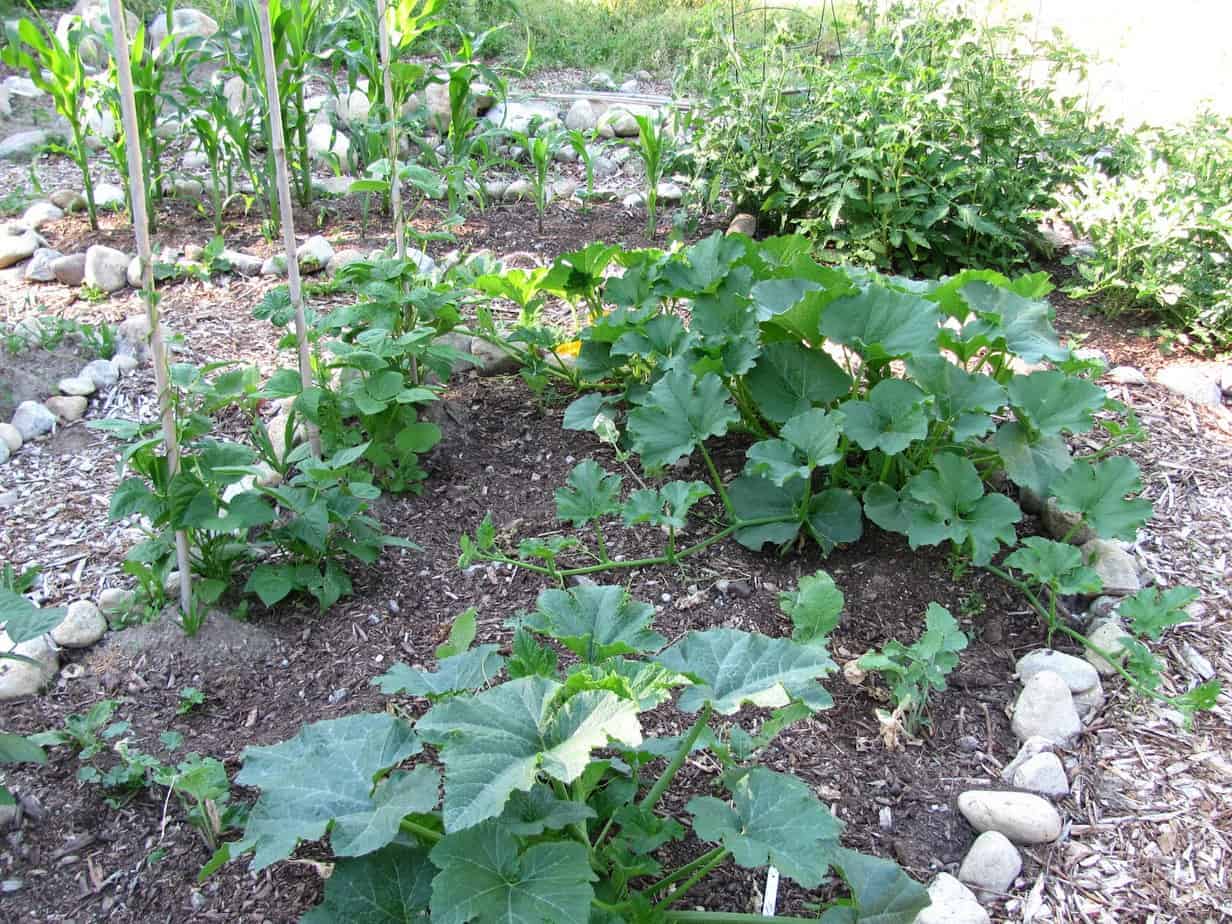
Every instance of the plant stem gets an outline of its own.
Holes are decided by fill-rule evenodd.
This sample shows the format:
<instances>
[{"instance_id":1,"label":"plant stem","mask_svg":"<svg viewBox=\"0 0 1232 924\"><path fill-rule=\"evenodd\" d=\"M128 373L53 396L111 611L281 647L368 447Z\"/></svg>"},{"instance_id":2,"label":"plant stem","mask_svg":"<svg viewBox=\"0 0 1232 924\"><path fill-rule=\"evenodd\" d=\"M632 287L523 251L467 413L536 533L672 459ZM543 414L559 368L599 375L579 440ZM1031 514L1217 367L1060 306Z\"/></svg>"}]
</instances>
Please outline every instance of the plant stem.
<instances>
[{"instance_id":1,"label":"plant stem","mask_svg":"<svg viewBox=\"0 0 1232 924\"><path fill-rule=\"evenodd\" d=\"M651 895L661 891L668 886L689 876L699 867L710 862L716 856L727 852L726 848L719 846L702 855L656 882L643 891L646 895Z\"/></svg>"},{"instance_id":2,"label":"plant stem","mask_svg":"<svg viewBox=\"0 0 1232 924\"><path fill-rule=\"evenodd\" d=\"M733 520L738 519L713 459L703 443L699 443L698 448L705 462L720 498L729 516Z\"/></svg>"},{"instance_id":3,"label":"plant stem","mask_svg":"<svg viewBox=\"0 0 1232 924\"><path fill-rule=\"evenodd\" d=\"M444 835L434 830L405 818L400 821L400 828L404 831L416 837L431 843L436 843L442 839Z\"/></svg>"},{"instance_id":4,"label":"plant stem","mask_svg":"<svg viewBox=\"0 0 1232 924\"><path fill-rule=\"evenodd\" d=\"M684 737L678 750L662 774L639 805L643 810L652 811L660 800L675 776L684 763L705 726L706 727L711 714L711 706L708 701L700 711L696 720Z\"/></svg>"},{"instance_id":5,"label":"plant stem","mask_svg":"<svg viewBox=\"0 0 1232 924\"><path fill-rule=\"evenodd\" d=\"M606 544L600 523L596 520L594 524L594 528L597 546L599 554L600 562L605 564L610 562Z\"/></svg>"},{"instance_id":6,"label":"plant stem","mask_svg":"<svg viewBox=\"0 0 1232 924\"><path fill-rule=\"evenodd\" d=\"M655 905L655 911L664 911L673 904L679 901L715 867L725 860L729 852L724 848L718 855L713 857L710 861L702 865L686 880L668 896Z\"/></svg>"},{"instance_id":7,"label":"plant stem","mask_svg":"<svg viewBox=\"0 0 1232 924\"><path fill-rule=\"evenodd\" d=\"M810 922L816 924L816 918L802 918L790 916L767 916L751 913L741 913L698 911L665 911L665 920L669 922L680 922L684 924L688 922L697 922L703 924L710 922L717 924L764 924L775 921L804 922Z\"/></svg>"}]
</instances>

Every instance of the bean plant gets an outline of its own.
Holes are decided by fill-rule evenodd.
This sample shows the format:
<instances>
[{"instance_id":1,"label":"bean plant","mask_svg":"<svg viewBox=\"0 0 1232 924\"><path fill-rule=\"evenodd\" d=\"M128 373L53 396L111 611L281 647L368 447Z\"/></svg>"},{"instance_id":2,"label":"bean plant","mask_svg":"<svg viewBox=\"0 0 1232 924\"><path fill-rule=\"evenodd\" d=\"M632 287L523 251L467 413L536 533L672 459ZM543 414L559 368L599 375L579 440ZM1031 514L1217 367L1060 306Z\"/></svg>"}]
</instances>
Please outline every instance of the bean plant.
<instances>
[{"instance_id":1,"label":"bean plant","mask_svg":"<svg viewBox=\"0 0 1232 924\"><path fill-rule=\"evenodd\" d=\"M509 658L493 644L468 645L474 624L431 671L398 664L374 680L384 694L426 700L428 707L414 723L387 711L316 722L282 744L246 748L237 782L261 789L240 839L223 845L203 873L250 853L254 872L290 856L299 843L327 836L337 861L322 902L306 919L317 922L354 921L375 901L392 917L487 922L765 921L806 919L688 910L693 890L724 862L759 871L769 865L807 889L836 873L852 891L822 918L907 924L929 902L925 891L893 864L840 846L841 824L802 779L761 766L757 756L780 732L832 705L820 681L835 669L822 641L809 644L730 629L692 631L670 644L649 627L655 608L634 599L618 584L541 592L534 611L517 617ZM664 798L681 784L680 771L695 752L706 753L723 771L680 807L668 809ZM640 715L670 705L684 716L688 729L673 737L653 734ZM667 864L661 847L686 841L689 860ZM750 706L772 711L756 732L745 731Z\"/></svg>"}]
</instances>

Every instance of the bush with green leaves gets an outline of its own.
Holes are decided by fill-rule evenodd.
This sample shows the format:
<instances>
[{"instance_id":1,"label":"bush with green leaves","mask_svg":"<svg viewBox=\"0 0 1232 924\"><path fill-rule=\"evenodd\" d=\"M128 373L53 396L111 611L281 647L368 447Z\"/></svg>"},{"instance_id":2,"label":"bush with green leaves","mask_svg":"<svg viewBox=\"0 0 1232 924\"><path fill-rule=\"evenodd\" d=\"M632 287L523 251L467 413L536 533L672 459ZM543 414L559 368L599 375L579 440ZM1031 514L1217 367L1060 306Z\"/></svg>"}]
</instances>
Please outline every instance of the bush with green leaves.
<instances>
[{"instance_id":1,"label":"bush with green leaves","mask_svg":"<svg viewBox=\"0 0 1232 924\"><path fill-rule=\"evenodd\" d=\"M246 748L236 782L261 789L240 840L224 845L203 873L251 852L254 871L291 856L299 844L326 836L337 861L322 903L304 919L320 923L409 919L430 913L434 920L571 924L577 922L805 920L677 909L714 868L728 861L755 871L771 865L805 888L817 887L833 870L852 890L820 919L908 924L928 900L925 891L892 863L841 847L841 824L803 781L758 765L758 754L784 729L832 705L820 681L836 668L824 646L729 629L690 632L670 645L649 627L654 608L631 598L621 586L594 585L540 593L535 610L516 619L510 658L489 643L470 648L474 618L429 672L398 664L374 681L386 694L426 698L431 707L413 723L385 711L314 723L280 745ZM701 749L717 762L723 771L679 811L663 805L689 755ZM651 735L640 715L672 702L691 724L680 736ZM690 861L666 865L661 849L691 834ZM773 710L753 733L744 729L750 707Z\"/></svg>"},{"instance_id":2,"label":"bush with green leaves","mask_svg":"<svg viewBox=\"0 0 1232 924\"><path fill-rule=\"evenodd\" d=\"M1091 249L1066 259L1074 263L1081 279L1071 289L1076 297L1092 297L1101 310L1113 316L1137 310L1156 320L1173 336L1206 349L1225 347L1232 342L1232 119L1204 112L1186 124L1170 128L1145 130L1127 139L1110 162L1098 161L1062 201L1061 215L1090 240Z\"/></svg>"},{"instance_id":3,"label":"bush with green leaves","mask_svg":"<svg viewBox=\"0 0 1232 924\"><path fill-rule=\"evenodd\" d=\"M1086 63L1075 49L1057 40L1034 41L1021 25L984 26L925 4L923 10L894 7L864 44L828 62L772 36L754 59L735 51L716 65L707 57L692 78L707 89L711 104L695 113L695 160L715 195L727 188L741 209L762 214L764 224L799 230L819 245L834 249L839 259L905 272L935 274L965 267L1011 268L1026 262L1039 242L1037 215L1055 206L1058 188L1081 174L1084 159L1099 149L1107 134L1090 117L1081 98L1061 92L1069 77L1081 75Z\"/></svg>"}]
</instances>

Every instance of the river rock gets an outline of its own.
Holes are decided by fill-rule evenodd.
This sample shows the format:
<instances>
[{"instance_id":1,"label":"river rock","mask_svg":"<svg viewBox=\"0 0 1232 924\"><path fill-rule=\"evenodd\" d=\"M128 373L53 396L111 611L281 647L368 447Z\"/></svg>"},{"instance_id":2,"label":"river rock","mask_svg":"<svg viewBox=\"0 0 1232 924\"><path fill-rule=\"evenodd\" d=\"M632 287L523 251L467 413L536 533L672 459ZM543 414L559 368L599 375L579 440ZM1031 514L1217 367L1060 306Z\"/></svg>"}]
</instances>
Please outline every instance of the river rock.
<instances>
[{"instance_id":1,"label":"river rock","mask_svg":"<svg viewBox=\"0 0 1232 924\"><path fill-rule=\"evenodd\" d=\"M1051 798L1063 798L1069 794L1069 782L1060 759L1053 753L1040 753L1024 761L1015 771L1011 778L1011 783L1018 788Z\"/></svg>"},{"instance_id":2,"label":"river rock","mask_svg":"<svg viewBox=\"0 0 1232 924\"><path fill-rule=\"evenodd\" d=\"M41 247L45 246L45 241L34 231L13 222L0 231L0 269L9 267L29 258Z\"/></svg>"},{"instance_id":3,"label":"river rock","mask_svg":"<svg viewBox=\"0 0 1232 924\"><path fill-rule=\"evenodd\" d=\"M1101 539L1093 539L1081 546L1085 562L1099 575L1103 584L1102 593L1106 595L1117 595L1124 596L1134 594L1142 588L1136 561L1132 555L1113 542Z\"/></svg>"},{"instance_id":4,"label":"river rock","mask_svg":"<svg viewBox=\"0 0 1232 924\"><path fill-rule=\"evenodd\" d=\"M352 263L359 262L365 259L365 255L362 251L352 248L346 248L334 252L325 267L327 274L332 275L345 266Z\"/></svg>"},{"instance_id":5,"label":"river rock","mask_svg":"<svg viewBox=\"0 0 1232 924\"><path fill-rule=\"evenodd\" d=\"M0 701L6 701L35 694L57 675L59 668L59 656L53 644L44 635L22 642L15 647L6 631L0 630L0 651L14 653L34 660L37 664L6 658L0 660Z\"/></svg>"},{"instance_id":6,"label":"river rock","mask_svg":"<svg viewBox=\"0 0 1232 924\"><path fill-rule=\"evenodd\" d=\"M510 202L522 199L533 199L534 195L534 188L530 181L523 179L519 179L510 183L506 188L502 197L503 201Z\"/></svg>"},{"instance_id":7,"label":"river rock","mask_svg":"<svg viewBox=\"0 0 1232 924\"><path fill-rule=\"evenodd\" d=\"M119 373L112 361L107 359L100 359L89 362L80 372L78 378L87 379L93 383L96 388L106 388L114 386L118 381Z\"/></svg>"},{"instance_id":8,"label":"river rock","mask_svg":"<svg viewBox=\"0 0 1232 924\"><path fill-rule=\"evenodd\" d=\"M502 104L494 105L483 117L491 123L512 132L529 133L533 124L537 124L541 129L560 124L559 112L555 105L547 102L525 102L508 100Z\"/></svg>"},{"instance_id":9,"label":"river rock","mask_svg":"<svg viewBox=\"0 0 1232 924\"><path fill-rule=\"evenodd\" d=\"M1217 380L1198 367L1178 365L1169 365L1160 370L1156 375L1156 381L1172 392L1196 404L1210 406L1220 406L1222 402L1222 391Z\"/></svg>"},{"instance_id":10,"label":"river rock","mask_svg":"<svg viewBox=\"0 0 1232 924\"><path fill-rule=\"evenodd\" d=\"M80 377L67 377L59 380L57 389L64 395L75 396L90 396L98 389L92 379Z\"/></svg>"},{"instance_id":11,"label":"river rock","mask_svg":"<svg viewBox=\"0 0 1232 924\"><path fill-rule=\"evenodd\" d=\"M977 838L968 851L961 865L958 875L960 881L975 890L977 895L989 898L1006 894L1021 871L1022 859L1017 849L1004 834L996 831L986 831Z\"/></svg>"},{"instance_id":12,"label":"river rock","mask_svg":"<svg viewBox=\"0 0 1232 924\"><path fill-rule=\"evenodd\" d=\"M1099 709L1105 704L1106 698L1101 684L1084 691L1073 694L1073 702L1080 719L1085 724L1092 720Z\"/></svg>"},{"instance_id":13,"label":"river rock","mask_svg":"<svg viewBox=\"0 0 1232 924\"><path fill-rule=\"evenodd\" d=\"M151 357L151 328L149 318L144 312L128 316L118 325L116 355L113 359L120 371L128 371L121 363L124 356L132 356L139 364L148 361ZM163 337L167 337L167 329L165 325L160 324Z\"/></svg>"},{"instance_id":14,"label":"river rock","mask_svg":"<svg viewBox=\"0 0 1232 924\"><path fill-rule=\"evenodd\" d=\"M64 285L72 287L80 286L84 282L86 257L85 253L75 253L56 258L51 262L50 269L56 281Z\"/></svg>"},{"instance_id":15,"label":"river rock","mask_svg":"<svg viewBox=\"0 0 1232 924\"><path fill-rule=\"evenodd\" d=\"M45 407L52 413L65 422L72 422L81 418L85 413L88 403L86 397L77 395L57 395L48 398L44 403Z\"/></svg>"},{"instance_id":16,"label":"river rock","mask_svg":"<svg viewBox=\"0 0 1232 924\"><path fill-rule=\"evenodd\" d=\"M962 793L958 799L958 810L977 831L999 831L1016 844L1040 844L1055 841L1060 835L1062 827L1061 817L1052 804L1039 796L1027 793L984 790L973 790Z\"/></svg>"},{"instance_id":17,"label":"river rock","mask_svg":"<svg viewBox=\"0 0 1232 924\"><path fill-rule=\"evenodd\" d=\"M509 374L518 370L518 361L502 350L488 342L477 337L471 342L471 353L476 359L475 366L480 376L492 376Z\"/></svg>"},{"instance_id":18,"label":"river rock","mask_svg":"<svg viewBox=\"0 0 1232 924\"><path fill-rule=\"evenodd\" d=\"M990 918L973 893L961 881L946 873L939 873L927 890L931 903L914 918L914 924L990 924Z\"/></svg>"},{"instance_id":19,"label":"river rock","mask_svg":"<svg viewBox=\"0 0 1232 924\"><path fill-rule=\"evenodd\" d=\"M53 265L63 255L58 251L45 247L39 247L34 252L25 269L24 277L27 282L52 282L56 281Z\"/></svg>"},{"instance_id":20,"label":"river rock","mask_svg":"<svg viewBox=\"0 0 1232 924\"><path fill-rule=\"evenodd\" d=\"M13 133L4 138L0 143L0 160L23 161L30 161L38 150L53 140L52 132L38 129Z\"/></svg>"},{"instance_id":21,"label":"river rock","mask_svg":"<svg viewBox=\"0 0 1232 924\"><path fill-rule=\"evenodd\" d=\"M69 605L64 620L57 626L51 630L51 638L57 645L70 648L88 647L98 641L107 630L107 623L99 609L91 600L79 600Z\"/></svg>"},{"instance_id":22,"label":"river rock","mask_svg":"<svg viewBox=\"0 0 1232 924\"><path fill-rule=\"evenodd\" d=\"M636 137L639 133L639 127L633 113L626 109L620 108L613 108L604 113L598 121L597 128L600 136L607 138L618 137Z\"/></svg>"},{"instance_id":23,"label":"river rock","mask_svg":"<svg viewBox=\"0 0 1232 924\"><path fill-rule=\"evenodd\" d=\"M127 205L126 194L121 186L110 183L99 183L94 188L93 193L96 207L102 209L124 209Z\"/></svg>"},{"instance_id":24,"label":"river rock","mask_svg":"<svg viewBox=\"0 0 1232 924\"><path fill-rule=\"evenodd\" d=\"M106 615L119 615L128 611L135 604L136 596L132 590L122 588L110 587L103 590L99 595L97 603L101 612Z\"/></svg>"},{"instance_id":25,"label":"river rock","mask_svg":"<svg viewBox=\"0 0 1232 924\"><path fill-rule=\"evenodd\" d=\"M22 215L21 222L33 230L39 230L48 224L63 218L64 211L49 201L39 201L29 206Z\"/></svg>"},{"instance_id":26,"label":"river rock","mask_svg":"<svg viewBox=\"0 0 1232 924\"><path fill-rule=\"evenodd\" d=\"M1032 675L1025 685L1015 705L1011 728L1021 741L1036 736L1046 738L1063 747L1069 746L1082 731L1082 724L1073 701L1073 696L1066 681L1052 671L1041 671Z\"/></svg>"},{"instance_id":27,"label":"river rock","mask_svg":"<svg viewBox=\"0 0 1232 924\"><path fill-rule=\"evenodd\" d=\"M24 441L29 441L34 438L51 432L54 428L56 423L55 415L39 402L28 400L18 405L12 419L12 425L19 433Z\"/></svg>"},{"instance_id":28,"label":"river rock","mask_svg":"<svg viewBox=\"0 0 1232 924\"><path fill-rule=\"evenodd\" d=\"M594 108L588 100L580 99L573 103L565 117L565 125L568 130L589 131L595 128L599 117Z\"/></svg>"},{"instance_id":29,"label":"river rock","mask_svg":"<svg viewBox=\"0 0 1232 924\"><path fill-rule=\"evenodd\" d=\"M334 158L344 163L349 152L350 142L346 135L336 130L327 122L319 122L311 127L307 136L307 144L310 155L314 158L327 163Z\"/></svg>"},{"instance_id":30,"label":"river rock","mask_svg":"<svg viewBox=\"0 0 1232 924\"><path fill-rule=\"evenodd\" d=\"M1113 618L1096 624L1088 636L1088 641L1094 646L1114 658L1118 663L1124 660L1127 653L1122 641L1130 637L1119 619ZM1088 649L1084 653L1085 658L1102 676L1111 676L1117 673L1117 669L1102 656Z\"/></svg>"},{"instance_id":31,"label":"river rock","mask_svg":"<svg viewBox=\"0 0 1232 924\"><path fill-rule=\"evenodd\" d=\"M6 442L0 440L0 466L8 462L12 452Z\"/></svg>"},{"instance_id":32,"label":"river rock","mask_svg":"<svg viewBox=\"0 0 1232 924\"><path fill-rule=\"evenodd\" d=\"M1028 760L1038 754L1052 752L1055 746L1053 742L1045 738L1033 735L1022 743L1016 755L1001 771L1000 775L1002 780L1008 783L1012 780L1014 773Z\"/></svg>"},{"instance_id":33,"label":"river rock","mask_svg":"<svg viewBox=\"0 0 1232 924\"><path fill-rule=\"evenodd\" d=\"M184 7L173 10L171 21L171 28L167 29L167 21L165 12L156 16L149 26L148 35L157 57L163 51L162 43L170 34L173 45L195 37L203 39L208 38L218 32L219 27L216 21L201 11L192 8Z\"/></svg>"},{"instance_id":34,"label":"river rock","mask_svg":"<svg viewBox=\"0 0 1232 924\"><path fill-rule=\"evenodd\" d=\"M757 226L757 220L755 216L747 213L739 213L734 216L725 233L728 235L741 234L752 238L756 234Z\"/></svg>"},{"instance_id":35,"label":"river rock","mask_svg":"<svg viewBox=\"0 0 1232 924\"><path fill-rule=\"evenodd\" d=\"M1100 685L1100 678L1098 673L1088 662L1081 658L1050 649L1039 649L1022 656L1016 664L1015 673L1020 680L1025 683L1033 676L1043 671L1050 671L1063 678L1072 693L1079 693Z\"/></svg>"},{"instance_id":36,"label":"river rock","mask_svg":"<svg viewBox=\"0 0 1232 924\"><path fill-rule=\"evenodd\" d=\"M287 271L287 259L285 254L275 254L265 259L261 265L260 276L275 276L286 275Z\"/></svg>"},{"instance_id":37,"label":"river rock","mask_svg":"<svg viewBox=\"0 0 1232 924\"><path fill-rule=\"evenodd\" d=\"M1041 519L1047 533L1058 541L1067 541L1075 545L1082 545L1097 537L1095 533L1084 523L1081 514L1063 510L1055 498L1050 497L1044 503Z\"/></svg>"},{"instance_id":38,"label":"river rock","mask_svg":"<svg viewBox=\"0 0 1232 924\"><path fill-rule=\"evenodd\" d=\"M0 422L0 440L10 452L15 452L19 450L23 444L24 440L22 434L16 427L9 423L5 422Z\"/></svg>"},{"instance_id":39,"label":"river rock","mask_svg":"<svg viewBox=\"0 0 1232 924\"><path fill-rule=\"evenodd\" d=\"M249 277L260 275L263 261L259 257L236 251L225 249L220 253L219 258L227 263L234 272L242 276Z\"/></svg>"},{"instance_id":40,"label":"river rock","mask_svg":"<svg viewBox=\"0 0 1232 924\"><path fill-rule=\"evenodd\" d=\"M127 276L130 260L129 256L122 251L101 245L93 245L86 250L84 278L85 284L94 286L105 292L112 293L125 288L128 284Z\"/></svg>"},{"instance_id":41,"label":"river rock","mask_svg":"<svg viewBox=\"0 0 1232 924\"><path fill-rule=\"evenodd\" d=\"M1107 372L1104 377L1112 383L1133 386L1140 386L1147 385L1148 381L1143 372L1134 366L1115 366Z\"/></svg>"},{"instance_id":42,"label":"river rock","mask_svg":"<svg viewBox=\"0 0 1232 924\"><path fill-rule=\"evenodd\" d=\"M334 254L334 249L324 237L319 235L313 235L296 249L296 257L299 269L303 273L314 273L327 267Z\"/></svg>"},{"instance_id":43,"label":"river rock","mask_svg":"<svg viewBox=\"0 0 1232 924\"><path fill-rule=\"evenodd\" d=\"M659 201L663 203L668 204L679 202L683 197L683 191L679 185L669 182L662 182L657 185L656 191Z\"/></svg>"}]
</instances>

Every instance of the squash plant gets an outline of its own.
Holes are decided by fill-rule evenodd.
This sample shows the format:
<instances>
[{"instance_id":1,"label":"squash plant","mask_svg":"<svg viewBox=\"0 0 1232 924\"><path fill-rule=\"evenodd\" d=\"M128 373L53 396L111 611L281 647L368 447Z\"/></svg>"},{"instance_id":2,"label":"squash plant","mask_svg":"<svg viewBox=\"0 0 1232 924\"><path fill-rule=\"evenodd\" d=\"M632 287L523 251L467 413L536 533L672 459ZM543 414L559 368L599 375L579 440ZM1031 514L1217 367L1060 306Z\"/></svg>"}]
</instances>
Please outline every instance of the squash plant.
<instances>
[{"instance_id":1,"label":"squash plant","mask_svg":"<svg viewBox=\"0 0 1232 924\"><path fill-rule=\"evenodd\" d=\"M820 918L828 922L910 922L928 901L925 891L891 862L861 855L840 846L841 825L803 780L759 766L755 756L782 729L832 705L819 681L836 669L821 639L809 644L730 629L693 632L671 644L648 627L655 609L631 598L620 585L543 591L534 611L519 618L508 660L492 645L454 646L430 673L398 665L374 681L385 693L426 698L430 706L414 723L387 711L313 723L279 745L246 748L237 782L261 789L240 840L222 846L202 874L249 852L254 872L290 856L299 843L327 836L337 860L322 902L303 921L359 923L416 920L533 923L805 920L676 909L718 865L729 861L752 870L772 865L807 889L837 874L852 890ZM662 805L690 754L708 752L724 768L707 791L671 812ZM653 735L640 716L671 701L692 721L680 736ZM737 724L749 706L774 710L757 735L747 733ZM693 859L674 867L665 866L660 848L680 841ZM563 669L555 644L570 652L572 666Z\"/></svg>"}]
</instances>

